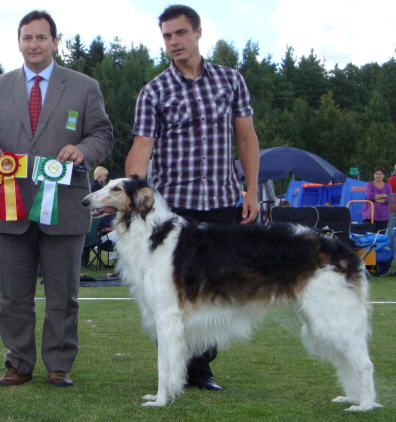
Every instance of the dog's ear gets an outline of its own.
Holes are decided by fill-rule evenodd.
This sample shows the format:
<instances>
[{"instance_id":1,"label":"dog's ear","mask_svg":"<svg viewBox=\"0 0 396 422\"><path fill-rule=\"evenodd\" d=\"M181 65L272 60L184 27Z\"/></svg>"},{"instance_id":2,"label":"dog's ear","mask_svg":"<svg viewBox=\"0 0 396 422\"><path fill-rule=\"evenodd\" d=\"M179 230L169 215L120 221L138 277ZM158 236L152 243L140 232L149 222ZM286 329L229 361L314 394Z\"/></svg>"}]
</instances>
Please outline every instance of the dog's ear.
<instances>
[{"instance_id":1,"label":"dog's ear","mask_svg":"<svg viewBox=\"0 0 396 422\"><path fill-rule=\"evenodd\" d=\"M153 207L154 199L153 192L150 187L146 186L137 190L134 195L132 207L136 213L138 213L144 220L147 215Z\"/></svg>"}]
</instances>

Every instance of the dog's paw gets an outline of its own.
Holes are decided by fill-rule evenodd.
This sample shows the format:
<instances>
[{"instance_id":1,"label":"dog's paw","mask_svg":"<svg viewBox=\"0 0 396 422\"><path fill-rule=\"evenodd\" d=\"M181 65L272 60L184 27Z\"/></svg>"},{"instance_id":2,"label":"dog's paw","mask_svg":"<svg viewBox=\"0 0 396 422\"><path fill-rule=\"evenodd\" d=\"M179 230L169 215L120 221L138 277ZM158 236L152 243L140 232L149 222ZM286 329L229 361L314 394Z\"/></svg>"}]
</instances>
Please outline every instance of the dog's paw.
<instances>
[{"instance_id":1,"label":"dog's paw","mask_svg":"<svg viewBox=\"0 0 396 422\"><path fill-rule=\"evenodd\" d=\"M351 400L347 397L343 396L339 396L335 398L331 401L334 403L349 403L350 401Z\"/></svg>"},{"instance_id":2,"label":"dog's paw","mask_svg":"<svg viewBox=\"0 0 396 422\"><path fill-rule=\"evenodd\" d=\"M371 410L374 408L379 408L384 407L380 404L375 402L373 404L367 405L362 404L350 406L349 408L345 409L345 411L350 412L363 412Z\"/></svg>"},{"instance_id":3,"label":"dog's paw","mask_svg":"<svg viewBox=\"0 0 396 422\"><path fill-rule=\"evenodd\" d=\"M160 396L159 398L158 395L151 395L149 394L142 397L143 400L147 400L146 402L141 405L144 407L161 407L166 405L167 404L167 400Z\"/></svg>"},{"instance_id":4,"label":"dog's paw","mask_svg":"<svg viewBox=\"0 0 396 422\"><path fill-rule=\"evenodd\" d=\"M143 407L162 407L166 405L166 402L155 400L157 401L148 401L142 404Z\"/></svg>"},{"instance_id":5,"label":"dog's paw","mask_svg":"<svg viewBox=\"0 0 396 422\"><path fill-rule=\"evenodd\" d=\"M356 398L351 397L347 396L339 396L332 400L332 402L337 403L344 403L359 404L359 400Z\"/></svg>"},{"instance_id":6,"label":"dog's paw","mask_svg":"<svg viewBox=\"0 0 396 422\"><path fill-rule=\"evenodd\" d=\"M367 411L372 409L372 407L368 407L359 405L353 405L344 410L347 412L360 412Z\"/></svg>"},{"instance_id":7,"label":"dog's paw","mask_svg":"<svg viewBox=\"0 0 396 422\"><path fill-rule=\"evenodd\" d=\"M157 395L151 395L149 394L144 396L143 395L142 400L155 401L157 400Z\"/></svg>"}]
</instances>

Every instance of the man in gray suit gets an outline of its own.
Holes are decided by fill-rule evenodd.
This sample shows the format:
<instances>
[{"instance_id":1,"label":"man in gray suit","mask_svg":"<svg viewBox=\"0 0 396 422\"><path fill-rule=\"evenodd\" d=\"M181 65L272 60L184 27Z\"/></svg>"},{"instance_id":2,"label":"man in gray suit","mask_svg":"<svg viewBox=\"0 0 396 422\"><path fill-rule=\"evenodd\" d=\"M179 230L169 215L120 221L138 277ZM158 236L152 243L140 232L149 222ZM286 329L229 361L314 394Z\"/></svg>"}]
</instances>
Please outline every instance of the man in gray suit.
<instances>
[{"instance_id":1,"label":"man in gray suit","mask_svg":"<svg viewBox=\"0 0 396 422\"><path fill-rule=\"evenodd\" d=\"M5 152L12 154L28 154L28 177L17 180L26 215L31 209L39 187L32 182L32 174L35 157L55 157L58 162L72 161L73 169L70 185L58 185L58 223L49 225L27 219L7 218L0 222L0 333L3 343L9 350L5 357L6 373L0 380L0 385L5 386L23 384L31 379L36 360L34 299L39 265L44 281L46 307L43 329L41 355L47 369L49 383L56 386L69 386L73 384L69 374L78 350L78 293L80 269L80 259L86 233L89 231L91 219L89 212L79 202L89 191L89 178L83 164L89 169L93 168L109 154L113 143L112 126L105 112L103 99L96 81L80 73L58 66L52 59L58 43L55 23L48 13L34 10L21 20L18 30L19 49L24 57L24 67L0 76L0 156L3 160L4 170L8 168ZM32 97L42 98L38 108L38 124L34 123L30 106Z\"/></svg>"}]
</instances>

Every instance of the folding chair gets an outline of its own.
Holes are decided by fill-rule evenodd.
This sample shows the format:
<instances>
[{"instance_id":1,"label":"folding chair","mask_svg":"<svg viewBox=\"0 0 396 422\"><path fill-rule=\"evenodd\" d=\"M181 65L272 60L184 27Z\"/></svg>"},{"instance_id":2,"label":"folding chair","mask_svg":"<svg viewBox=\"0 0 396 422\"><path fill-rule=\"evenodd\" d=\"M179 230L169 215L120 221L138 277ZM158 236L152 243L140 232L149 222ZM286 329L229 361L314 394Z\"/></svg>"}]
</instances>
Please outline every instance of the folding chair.
<instances>
[{"instance_id":1,"label":"folding chair","mask_svg":"<svg viewBox=\"0 0 396 422\"><path fill-rule=\"evenodd\" d=\"M101 258L101 242L98 233L99 226L101 219L100 217L93 217L90 232L86 236L84 246L84 250L88 258L87 259L86 267L91 267L95 269L101 269L102 264L104 265Z\"/></svg>"},{"instance_id":2,"label":"folding chair","mask_svg":"<svg viewBox=\"0 0 396 422\"><path fill-rule=\"evenodd\" d=\"M375 232L375 225L373 221L373 205L371 201L363 200L355 200L347 202L346 207L336 207L316 206L319 213L319 220L318 227L322 232L328 227L330 235L334 235L350 245L361 258L364 262L366 269L369 274L380 275L386 273L390 266L393 255L393 250L391 247L389 238L379 232ZM351 203L363 203L366 202L372 205L371 223L359 223L351 221L351 213L349 208Z\"/></svg>"},{"instance_id":3,"label":"folding chair","mask_svg":"<svg viewBox=\"0 0 396 422\"><path fill-rule=\"evenodd\" d=\"M352 222L351 224L350 231L353 233L364 234L367 232L375 233L374 214L374 205L372 201L368 200L351 200L347 202L346 207L349 207L348 208L353 204L358 204L369 203L371 208L371 214L370 223L366 223Z\"/></svg>"},{"instance_id":4,"label":"folding chair","mask_svg":"<svg viewBox=\"0 0 396 422\"><path fill-rule=\"evenodd\" d=\"M368 274L376 273L377 269L376 254L375 248L377 243L371 242L364 245L362 244L358 244L353 237L352 228L354 226L351 222L351 215L349 207L335 206L316 206L319 216L318 229L320 229L322 233L326 233L326 229L328 229L327 233L331 236L334 236L350 246L361 258L364 262Z\"/></svg>"},{"instance_id":5,"label":"folding chair","mask_svg":"<svg viewBox=\"0 0 396 422\"><path fill-rule=\"evenodd\" d=\"M290 223L304 225L312 228L316 228L318 223L319 217L318 212L315 207L308 206L306 207L277 206L276 206L271 208L271 218L272 222L277 223Z\"/></svg>"},{"instance_id":6,"label":"folding chair","mask_svg":"<svg viewBox=\"0 0 396 422\"><path fill-rule=\"evenodd\" d=\"M100 225L103 217L93 217L90 232L86 236L84 248L88 257L86 267L90 267L99 270L103 268L110 267L114 266L114 260L110 260L110 253L114 251L112 245L109 247L109 241L104 245L101 239L102 236L99 232ZM104 261L102 255L104 252L107 256L106 263Z\"/></svg>"},{"instance_id":7,"label":"folding chair","mask_svg":"<svg viewBox=\"0 0 396 422\"><path fill-rule=\"evenodd\" d=\"M319 216L319 220L317 226L317 228L323 232L326 232L326 229L329 229L328 232L344 242L348 244L352 245L349 234L350 233L351 217L349 208L341 206L316 206Z\"/></svg>"},{"instance_id":8,"label":"folding chair","mask_svg":"<svg viewBox=\"0 0 396 422\"><path fill-rule=\"evenodd\" d=\"M270 223L271 219L271 208L273 207L274 201L272 200L263 200L259 202L259 211L258 220L261 224L266 225Z\"/></svg>"},{"instance_id":9,"label":"folding chair","mask_svg":"<svg viewBox=\"0 0 396 422\"><path fill-rule=\"evenodd\" d=\"M106 257L106 262L104 265L109 268L113 267L115 263L116 259L116 254L114 246L114 244L116 237L114 230L112 230L104 233L102 232L100 233L101 247L100 245L102 262L103 262L103 253Z\"/></svg>"}]
</instances>

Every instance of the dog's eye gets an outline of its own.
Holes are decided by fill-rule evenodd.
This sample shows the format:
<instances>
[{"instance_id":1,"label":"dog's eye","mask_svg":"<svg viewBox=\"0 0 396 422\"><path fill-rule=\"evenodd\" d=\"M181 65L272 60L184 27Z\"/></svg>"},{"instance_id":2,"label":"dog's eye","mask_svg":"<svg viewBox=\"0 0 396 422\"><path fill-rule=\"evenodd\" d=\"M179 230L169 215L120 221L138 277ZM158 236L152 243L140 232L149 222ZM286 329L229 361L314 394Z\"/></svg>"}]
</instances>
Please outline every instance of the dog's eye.
<instances>
[{"instance_id":1,"label":"dog's eye","mask_svg":"<svg viewBox=\"0 0 396 422\"><path fill-rule=\"evenodd\" d=\"M120 188L116 186L117 187L112 188L112 191L121 191L121 188Z\"/></svg>"}]
</instances>

